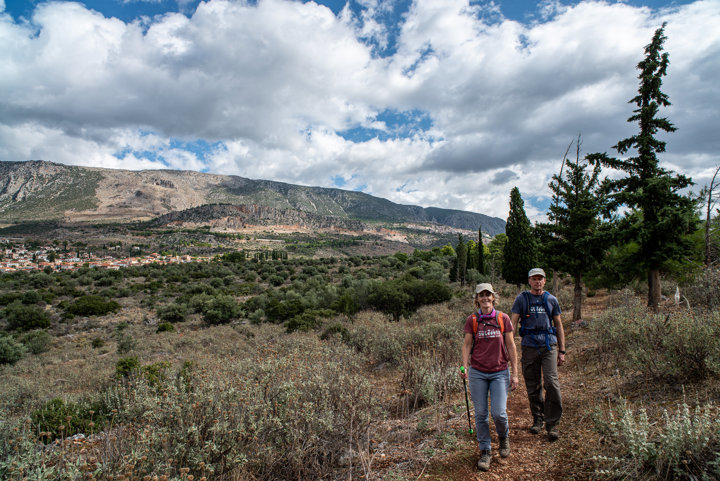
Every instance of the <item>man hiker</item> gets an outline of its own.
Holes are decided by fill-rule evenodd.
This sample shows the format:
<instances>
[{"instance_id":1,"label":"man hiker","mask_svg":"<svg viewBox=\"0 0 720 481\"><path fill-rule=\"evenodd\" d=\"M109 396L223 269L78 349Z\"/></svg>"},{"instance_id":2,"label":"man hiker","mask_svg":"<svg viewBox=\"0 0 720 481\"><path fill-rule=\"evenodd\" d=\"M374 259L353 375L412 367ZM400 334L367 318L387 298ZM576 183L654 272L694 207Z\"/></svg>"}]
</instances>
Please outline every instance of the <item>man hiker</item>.
<instances>
[{"instance_id":1,"label":"man hiker","mask_svg":"<svg viewBox=\"0 0 720 481\"><path fill-rule=\"evenodd\" d=\"M565 337L560 315L561 311L557 298L544 290L546 279L544 270L540 268L532 268L528 274L530 290L522 292L517 296L511 309L512 314L511 319L512 325L519 326L522 347L521 364L534 425L529 430L534 434L539 434L544 426L549 440L556 441L559 436L556 426L562 414L562 402L557 368L565 362Z\"/></svg>"}]
</instances>

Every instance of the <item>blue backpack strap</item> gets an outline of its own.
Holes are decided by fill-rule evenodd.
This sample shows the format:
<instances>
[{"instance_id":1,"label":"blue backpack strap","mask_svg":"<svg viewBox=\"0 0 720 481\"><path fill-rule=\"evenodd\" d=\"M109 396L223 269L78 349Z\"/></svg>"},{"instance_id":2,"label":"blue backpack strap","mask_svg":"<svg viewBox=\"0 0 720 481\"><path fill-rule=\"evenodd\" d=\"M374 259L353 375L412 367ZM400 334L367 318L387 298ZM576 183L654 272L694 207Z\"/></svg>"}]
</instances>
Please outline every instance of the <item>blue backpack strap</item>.
<instances>
[{"instance_id":1,"label":"blue backpack strap","mask_svg":"<svg viewBox=\"0 0 720 481\"><path fill-rule=\"evenodd\" d=\"M553 324L552 309L549 302L549 293L546 291L543 292L542 301L546 310L546 312L550 321L551 325Z\"/></svg>"}]
</instances>

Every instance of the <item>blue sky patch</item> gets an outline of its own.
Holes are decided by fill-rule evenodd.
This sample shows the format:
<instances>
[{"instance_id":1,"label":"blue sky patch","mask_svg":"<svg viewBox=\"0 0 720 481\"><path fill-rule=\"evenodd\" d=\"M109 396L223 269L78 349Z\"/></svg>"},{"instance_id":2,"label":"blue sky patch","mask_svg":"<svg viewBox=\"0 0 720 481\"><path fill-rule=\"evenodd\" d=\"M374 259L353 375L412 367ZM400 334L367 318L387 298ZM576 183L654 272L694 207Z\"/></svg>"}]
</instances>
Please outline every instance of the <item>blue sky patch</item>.
<instances>
[{"instance_id":1,"label":"blue sky patch","mask_svg":"<svg viewBox=\"0 0 720 481\"><path fill-rule=\"evenodd\" d=\"M418 133L424 132L432 127L432 120L428 113L417 109L406 111L400 111L392 109L386 109L376 116L375 121L384 124L384 128L379 128L358 126L336 133L347 140L354 142L365 142L376 138L382 141L401 138L408 138L413 136Z\"/></svg>"},{"instance_id":2,"label":"blue sky patch","mask_svg":"<svg viewBox=\"0 0 720 481\"><path fill-rule=\"evenodd\" d=\"M175 150L189 152L195 155L198 160L205 161L209 155L223 147L224 143L220 141L214 142L209 142L202 139L198 139L190 141L173 138L170 141L169 146L164 146L153 149L137 150L126 147L112 155L118 159L122 159L129 155L133 155L138 158L147 160L163 164L166 168L172 168L170 163L166 161L166 155L168 151ZM144 131L140 134L145 136L153 133ZM206 167L200 172L207 172Z\"/></svg>"},{"instance_id":3,"label":"blue sky patch","mask_svg":"<svg viewBox=\"0 0 720 481\"><path fill-rule=\"evenodd\" d=\"M335 187L342 188L347 184L347 182L343 176L337 175L332 177L331 178L332 183Z\"/></svg>"}]
</instances>

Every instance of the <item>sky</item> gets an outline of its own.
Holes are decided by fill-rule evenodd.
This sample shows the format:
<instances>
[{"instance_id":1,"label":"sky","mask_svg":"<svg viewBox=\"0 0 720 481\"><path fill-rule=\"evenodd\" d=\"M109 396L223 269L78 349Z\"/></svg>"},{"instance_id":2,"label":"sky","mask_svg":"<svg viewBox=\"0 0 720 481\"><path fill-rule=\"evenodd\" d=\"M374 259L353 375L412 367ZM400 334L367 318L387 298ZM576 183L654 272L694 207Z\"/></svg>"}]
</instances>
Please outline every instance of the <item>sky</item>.
<instances>
[{"instance_id":1,"label":"sky","mask_svg":"<svg viewBox=\"0 0 720 481\"><path fill-rule=\"evenodd\" d=\"M697 191L709 182L720 160L720 0L676 1L638 0L619 1L333 0L90 0L84 1L0 0L0 161L44 160L74 165L129 169L181 169L360 191L398 203L468 210L506 219L511 188L519 187L530 220L543 221L550 199L549 180L559 169L568 145L581 135L581 157L594 151L617 155L611 146L637 132L637 124L628 123L638 86L636 67L655 30L667 21L665 49L671 60L662 88L673 104L661 111L679 130L657 135L668 144L660 159L662 167L692 177Z\"/></svg>"}]
</instances>

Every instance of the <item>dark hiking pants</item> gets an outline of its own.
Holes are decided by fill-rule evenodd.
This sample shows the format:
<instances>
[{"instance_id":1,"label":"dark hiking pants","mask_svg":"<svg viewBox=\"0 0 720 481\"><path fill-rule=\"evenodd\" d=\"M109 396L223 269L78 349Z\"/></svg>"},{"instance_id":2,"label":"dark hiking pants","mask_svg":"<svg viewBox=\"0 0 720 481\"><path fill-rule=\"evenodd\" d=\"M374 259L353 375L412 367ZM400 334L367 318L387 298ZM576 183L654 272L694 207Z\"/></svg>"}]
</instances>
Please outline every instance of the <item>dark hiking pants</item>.
<instances>
[{"instance_id":1,"label":"dark hiking pants","mask_svg":"<svg viewBox=\"0 0 720 481\"><path fill-rule=\"evenodd\" d=\"M526 346L522 346L522 353L521 364L529 401L530 408L533 419L544 420L548 429L559 422L562 412L562 404L557 366L557 345L552 345L550 351L544 346L539 348ZM543 387L545 391L543 396Z\"/></svg>"}]
</instances>

